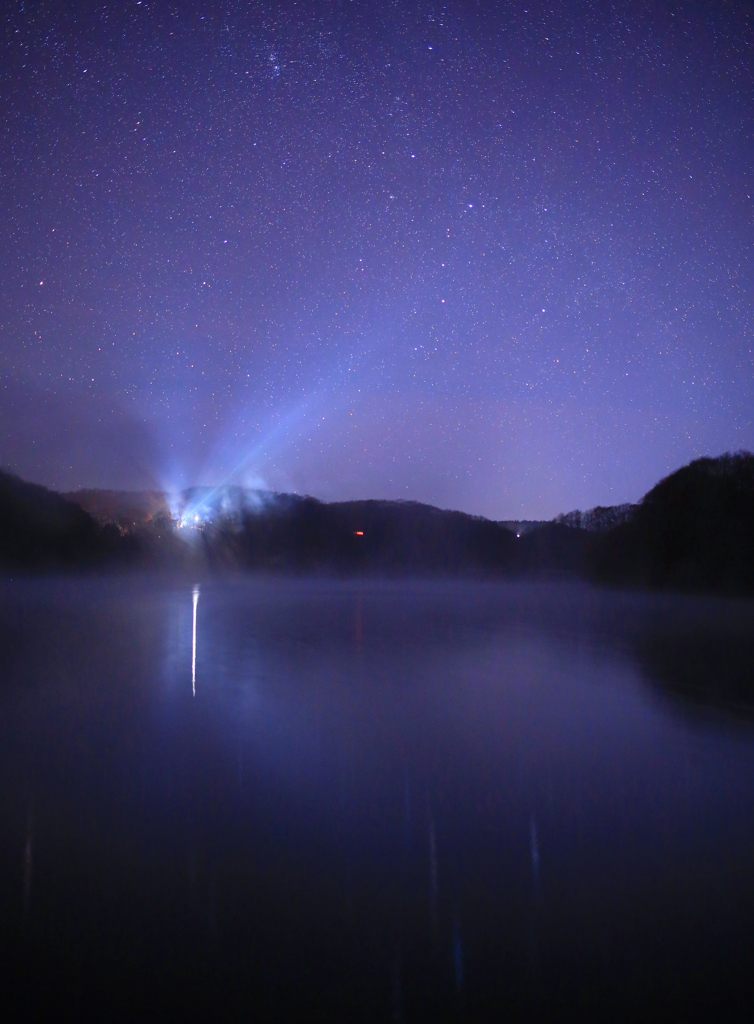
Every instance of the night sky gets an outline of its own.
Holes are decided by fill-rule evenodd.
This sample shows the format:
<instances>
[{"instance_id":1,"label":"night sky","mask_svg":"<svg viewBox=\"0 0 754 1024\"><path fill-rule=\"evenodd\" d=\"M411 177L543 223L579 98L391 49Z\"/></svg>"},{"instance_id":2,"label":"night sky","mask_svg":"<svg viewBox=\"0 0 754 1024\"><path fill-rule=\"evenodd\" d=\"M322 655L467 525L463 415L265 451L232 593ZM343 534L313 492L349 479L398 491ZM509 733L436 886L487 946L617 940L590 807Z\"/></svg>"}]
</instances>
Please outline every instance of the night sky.
<instances>
[{"instance_id":1,"label":"night sky","mask_svg":"<svg viewBox=\"0 0 754 1024\"><path fill-rule=\"evenodd\" d=\"M55 487L168 488L232 481L323 498L410 498L500 519L547 518L568 509L636 500L661 477L698 455L754 447L754 139L754 17L752 4L729 2L449 2L151 3L126 0L105 4L60 1L3 3L0 114L0 463L23 477Z\"/></svg>"}]
</instances>

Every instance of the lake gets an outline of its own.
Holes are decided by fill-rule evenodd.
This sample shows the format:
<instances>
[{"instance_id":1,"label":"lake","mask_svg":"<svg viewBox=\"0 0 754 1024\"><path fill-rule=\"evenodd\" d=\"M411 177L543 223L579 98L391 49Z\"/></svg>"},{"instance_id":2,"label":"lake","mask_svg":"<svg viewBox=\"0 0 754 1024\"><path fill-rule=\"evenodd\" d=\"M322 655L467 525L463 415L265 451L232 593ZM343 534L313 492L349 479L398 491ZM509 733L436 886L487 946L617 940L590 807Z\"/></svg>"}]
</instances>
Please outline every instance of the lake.
<instances>
[{"instance_id":1,"label":"lake","mask_svg":"<svg viewBox=\"0 0 754 1024\"><path fill-rule=\"evenodd\" d=\"M344 1021L733 1021L751 1018L754 977L754 607L748 602L612 592L569 583L408 582L239 579L180 582L136 576L116 579L3 580L0 584L0 918L3 1014L53 1020L76 1012L83 1020Z\"/></svg>"}]
</instances>

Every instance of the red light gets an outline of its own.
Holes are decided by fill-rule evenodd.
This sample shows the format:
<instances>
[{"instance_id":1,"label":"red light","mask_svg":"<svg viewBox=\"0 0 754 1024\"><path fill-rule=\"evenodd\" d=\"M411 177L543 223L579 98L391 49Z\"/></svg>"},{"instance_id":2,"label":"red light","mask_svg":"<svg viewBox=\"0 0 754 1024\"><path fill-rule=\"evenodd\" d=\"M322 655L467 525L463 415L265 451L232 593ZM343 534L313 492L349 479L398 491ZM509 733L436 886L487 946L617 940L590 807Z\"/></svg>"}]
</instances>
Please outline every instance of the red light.
<instances>
[{"instance_id":1,"label":"red light","mask_svg":"<svg viewBox=\"0 0 754 1024\"><path fill-rule=\"evenodd\" d=\"M355 531L355 535L358 536L362 536L364 535L364 531Z\"/></svg>"}]
</instances>

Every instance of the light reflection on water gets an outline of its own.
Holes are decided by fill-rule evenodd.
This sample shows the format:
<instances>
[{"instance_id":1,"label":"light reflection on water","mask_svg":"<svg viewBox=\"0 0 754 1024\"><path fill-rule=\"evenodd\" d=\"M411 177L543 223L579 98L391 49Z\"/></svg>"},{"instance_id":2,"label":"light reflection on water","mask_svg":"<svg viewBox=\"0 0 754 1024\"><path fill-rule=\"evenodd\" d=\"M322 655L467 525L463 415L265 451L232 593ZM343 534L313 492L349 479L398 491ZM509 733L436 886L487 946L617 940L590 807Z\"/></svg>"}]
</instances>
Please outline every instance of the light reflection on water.
<instances>
[{"instance_id":1,"label":"light reflection on water","mask_svg":"<svg viewBox=\"0 0 754 1024\"><path fill-rule=\"evenodd\" d=\"M196 583L192 589L192 657L191 668L192 696L196 697L196 654L197 632L197 612L200 590L200 586Z\"/></svg>"},{"instance_id":2,"label":"light reflection on water","mask_svg":"<svg viewBox=\"0 0 754 1024\"><path fill-rule=\"evenodd\" d=\"M164 1019L434 1020L679 1019L734 1018L748 995L754 903L754 733L747 717L753 608L743 603L606 593L575 586L245 580L210 582L197 586L124 578L107 581L6 581L0 588L0 825L0 919L9 979L0 999L28 1011L72 1006L96 1019Z\"/></svg>"}]
</instances>

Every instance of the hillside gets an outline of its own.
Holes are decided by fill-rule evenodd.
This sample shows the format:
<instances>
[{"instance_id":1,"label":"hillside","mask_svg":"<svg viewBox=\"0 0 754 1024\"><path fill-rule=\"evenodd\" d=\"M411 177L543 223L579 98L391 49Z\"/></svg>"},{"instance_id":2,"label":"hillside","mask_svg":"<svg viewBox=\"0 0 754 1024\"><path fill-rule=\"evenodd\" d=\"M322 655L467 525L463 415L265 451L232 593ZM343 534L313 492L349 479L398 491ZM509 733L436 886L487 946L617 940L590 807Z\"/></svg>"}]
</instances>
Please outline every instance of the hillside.
<instances>
[{"instance_id":1,"label":"hillside","mask_svg":"<svg viewBox=\"0 0 754 1024\"><path fill-rule=\"evenodd\" d=\"M8 569L36 569L85 568L126 557L129 553L128 541L113 527L102 527L77 504L42 486L25 482L11 474L0 471L0 565Z\"/></svg>"},{"instance_id":2,"label":"hillside","mask_svg":"<svg viewBox=\"0 0 754 1024\"><path fill-rule=\"evenodd\" d=\"M754 456L747 451L713 458L701 458L678 470L662 480L645 495L628 521L618 525L604 535L594 551L591 568L596 579L606 582L646 586L655 588L754 593Z\"/></svg>"},{"instance_id":3,"label":"hillside","mask_svg":"<svg viewBox=\"0 0 754 1024\"><path fill-rule=\"evenodd\" d=\"M614 585L754 594L754 455L744 452L697 460L661 480L639 503L571 512L547 523L501 523L412 501L369 500L325 503L314 498L237 488L193 488L169 501L162 492L81 491L64 496L0 472L0 565L13 569L80 568L104 565L320 573L352 575L576 575Z\"/></svg>"}]
</instances>

